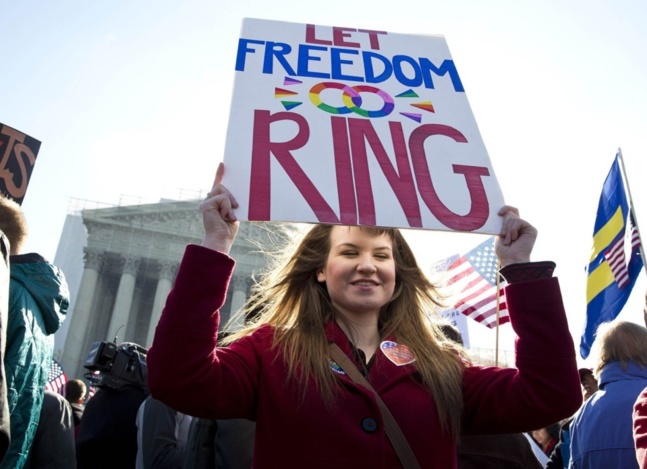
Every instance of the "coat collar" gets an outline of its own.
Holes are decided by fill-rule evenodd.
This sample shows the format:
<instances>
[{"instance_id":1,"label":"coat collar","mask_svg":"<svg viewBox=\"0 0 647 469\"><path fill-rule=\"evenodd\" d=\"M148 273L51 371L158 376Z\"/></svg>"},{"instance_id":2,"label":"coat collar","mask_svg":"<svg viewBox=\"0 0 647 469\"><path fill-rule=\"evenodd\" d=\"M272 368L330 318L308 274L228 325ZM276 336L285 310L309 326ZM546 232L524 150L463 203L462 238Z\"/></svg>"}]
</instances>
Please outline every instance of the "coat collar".
<instances>
[{"instance_id":1,"label":"coat collar","mask_svg":"<svg viewBox=\"0 0 647 469\"><path fill-rule=\"evenodd\" d=\"M642 367L634 362L628 362L626 370L621 365L620 361L614 361L605 365L600 372L599 385L600 389L603 389L609 383L622 380L643 380L647 379L647 368Z\"/></svg>"}]
</instances>

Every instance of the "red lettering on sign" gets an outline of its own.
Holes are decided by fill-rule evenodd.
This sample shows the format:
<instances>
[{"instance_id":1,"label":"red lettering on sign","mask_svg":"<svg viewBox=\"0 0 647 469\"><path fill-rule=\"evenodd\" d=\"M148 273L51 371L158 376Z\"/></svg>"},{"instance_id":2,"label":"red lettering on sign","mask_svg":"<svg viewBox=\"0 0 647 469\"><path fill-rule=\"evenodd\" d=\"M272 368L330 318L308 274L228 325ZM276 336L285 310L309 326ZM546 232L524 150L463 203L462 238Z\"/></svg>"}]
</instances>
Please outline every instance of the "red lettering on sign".
<instances>
[{"instance_id":1,"label":"red lettering on sign","mask_svg":"<svg viewBox=\"0 0 647 469\"><path fill-rule=\"evenodd\" d=\"M291 151L301 148L308 142L310 133L308 124L305 118L299 114L281 111L271 116L269 111L261 110L255 110L254 115L252 158L250 185L249 220L270 220L271 186L270 160L272 153L310 206L320 222L325 223L340 223L337 216L293 157ZM297 123L298 132L292 140L285 142L272 142L270 128L272 123L285 120Z\"/></svg>"},{"instance_id":2,"label":"red lettering on sign","mask_svg":"<svg viewBox=\"0 0 647 469\"><path fill-rule=\"evenodd\" d=\"M357 225L357 209L353 176L346 119L332 116L331 119L331 125L335 163L336 179L338 192L341 222L344 224L353 225Z\"/></svg>"},{"instance_id":3,"label":"red lettering on sign","mask_svg":"<svg viewBox=\"0 0 647 469\"><path fill-rule=\"evenodd\" d=\"M448 137L459 143L466 143L467 139L461 132L451 126L436 124L424 124L412 131L408 143L408 149L401 122L390 121L389 126L394 158L393 162L369 119L331 116L331 125L335 170L340 216L336 214L295 159L292 153L306 146L310 136L309 125L303 116L290 112L279 112L272 115L269 111L256 110L254 114L253 141L250 185L249 220L269 220L271 216L271 157L274 156L321 223L377 225L376 211L368 159L368 146L404 212L409 226L419 228L423 226L418 194L438 221L450 229L462 231L472 231L482 227L489 217L489 204L483 181L483 176L490 176L487 167L453 164L453 173L463 175L471 203L469 212L463 216L452 211L440 200L433 184L424 145L427 138L433 136ZM287 120L297 125L296 134L290 141L278 142L271 139L271 124Z\"/></svg>"},{"instance_id":4,"label":"red lettering on sign","mask_svg":"<svg viewBox=\"0 0 647 469\"><path fill-rule=\"evenodd\" d=\"M345 39L351 36L351 32L356 32L356 29L352 28L333 27L333 42L335 46L343 46L347 47L360 48L360 44L355 42L350 42Z\"/></svg>"},{"instance_id":5,"label":"red lettering on sign","mask_svg":"<svg viewBox=\"0 0 647 469\"><path fill-rule=\"evenodd\" d=\"M315 25L313 24L306 24L306 35L305 42L307 43L327 45L332 45L332 41L328 40L323 40L316 38Z\"/></svg>"},{"instance_id":6,"label":"red lettering on sign","mask_svg":"<svg viewBox=\"0 0 647 469\"><path fill-rule=\"evenodd\" d=\"M363 29L358 29L359 32L363 32L368 34L369 36L370 45L371 49L375 50L379 50L380 49L379 44L378 35L383 34L381 35L386 35L387 33L386 31L382 31Z\"/></svg>"},{"instance_id":7,"label":"red lettering on sign","mask_svg":"<svg viewBox=\"0 0 647 469\"><path fill-rule=\"evenodd\" d=\"M386 35L387 31L381 31L365 29L360 29L340 27L332 27L332 40L328 39L323 39L317 38L316 27L314 24L307 24L306 29L305 42L313 44L330 45L344 47L361 48L362 46L359 42L349 41L348 38L354 37L353 33L362 33L368 35L370 48L374 50L379 50L379 35Z\"/></svg>"},{"instance_id":8,"label":"red lettering on sign","mask_svg":"<svg viewBox=\"0 0 647 469\"><path fill-rule=\"evenodd\" d=\"M375 207L369 169L365 141L369 144L379 164L381 169L398 200L411 227L422 227L422 222L418 200L409 162L406 145L401 123L389 121L389 125L397 167L396 171L370 120L355 118L348 118L355 179L355 187L358 195L359 203L358 207L360 224L371 225L376 225Z\"/></svg>"},{"instance_id":9,"label":"red lettering on sign","mask_svg":"<svg viewBox=\"0 0 647 469\"><path fill-rule=\"evenodd\" d=\"M466 143L467 139L456 129L449 126L437 124L425 124L415 129L410 135L409 142L412 163L420 195L429 209L439 221L449 228L462 231L473 231L483 226L489 217L489 204L481 176L489 176L488 168L475 166L459 165L452 165L455 174L464 174L467 187L471 201L471 207L467 215L458 215L447 208L439 198L434 188L426 158L424 143L429 136L442 135L450 138L460 143Z\"/></svg>"}]
</instances>

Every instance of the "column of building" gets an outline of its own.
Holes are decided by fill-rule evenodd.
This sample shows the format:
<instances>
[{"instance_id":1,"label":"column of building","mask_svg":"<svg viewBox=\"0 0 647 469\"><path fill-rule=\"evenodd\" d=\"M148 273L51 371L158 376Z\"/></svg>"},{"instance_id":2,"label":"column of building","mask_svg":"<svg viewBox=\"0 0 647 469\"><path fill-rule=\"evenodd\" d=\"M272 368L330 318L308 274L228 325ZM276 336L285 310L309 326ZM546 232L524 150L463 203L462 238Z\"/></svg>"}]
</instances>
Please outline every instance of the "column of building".
<instances>
[{"instance_id":1,"label":"column of building","mask_svg":"<svg viewBox=\"0 0 647 469\"><path fill-rule=\"evenodd\" d=\"M149 325L145 347L148 348L152 344L156 327L160 317L168 295L171 290L175 274L177 270L178 264L173 262L164 261L160 263L159 270L159 276L155 294L153 306L151 314L151 319Z\"/></svg>"},{"instance_id":2,"label":"column of building","mask_svg":"<svg viewBox=\"0 0 647 469\"><path fill-rule=\"evenodd\" d=\"M231 306L228 319L234 318L234 320L229 322L228 330L236 330L243 326L244 322L244 315L235 315L241 307L242 308L247 298L247 294L248 276L234 274L230 284L231 293L232 297Z\"/></svg>"},{"instance_id":3,"label":"column of building","mask_svg":"<svg viewBox=\"0 0 647 469\"><path fill-rule=\"evenodd\" d=\"M127 339L131 331L127 330L127 326L130 313L137 274L141 260L139 257L128 255L121 257L121 263L122 271L115 301L112 312L110 324L108 330L109 337L116 337L119 335Z\"/></svg>"},{"instance_id":4,"label":"column of building","mask_svg":"<svg viewBox=\"0 0 647 469\"><path fill-rule=\"evenodd\" d=\"M87 351L83 349L85 345L86 334L89 327L94 303L94 299L100 271L104 260L104 253L84 248L84 269L77 299L71 319L71 324L69 328L61 361L64 368L71 377L81 376L84 371L82 367L85 360Z\"/></svg>"}]
</instances>

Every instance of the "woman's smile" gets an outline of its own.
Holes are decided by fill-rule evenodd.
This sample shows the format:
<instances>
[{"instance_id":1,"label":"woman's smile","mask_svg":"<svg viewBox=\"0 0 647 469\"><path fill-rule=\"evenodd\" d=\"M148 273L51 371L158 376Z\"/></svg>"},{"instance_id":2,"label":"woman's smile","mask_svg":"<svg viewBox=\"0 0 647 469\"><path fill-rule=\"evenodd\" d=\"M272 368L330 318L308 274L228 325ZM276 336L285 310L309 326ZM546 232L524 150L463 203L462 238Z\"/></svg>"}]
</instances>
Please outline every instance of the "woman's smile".
<instances>
[{"instance_id":1,"label":"woman's smile","mask_svg":"<svg viewBox=\"0 0 647 469\"><path fill-rule=\"evenodd\" d=\"M391 239L387 234L376 235L357 227L335 226L330 235L330 251L325 265L317 274L318 281L325 283L332 302L337 310L347 315L364 314L369 313L378 315L381 308L391 299L395 286L395 264L393 256Z\"/></svg>"}]
</instances>

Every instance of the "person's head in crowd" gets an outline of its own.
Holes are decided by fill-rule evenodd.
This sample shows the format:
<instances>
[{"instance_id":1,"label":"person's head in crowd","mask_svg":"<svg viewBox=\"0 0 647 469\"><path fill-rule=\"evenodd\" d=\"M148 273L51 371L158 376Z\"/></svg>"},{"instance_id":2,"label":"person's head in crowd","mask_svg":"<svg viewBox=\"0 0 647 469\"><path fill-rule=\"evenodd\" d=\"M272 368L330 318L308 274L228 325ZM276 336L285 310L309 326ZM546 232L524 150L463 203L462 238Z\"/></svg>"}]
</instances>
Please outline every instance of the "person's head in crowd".
<instances>
[{"instance_id":1,"label":"person's head in crowd","mask_svg":"<svg viewBox=\"0 0 647 469\"><path fill-rule=\"evenodd\" d=\"M10 244L10 251L11 255L20 254L28 234L28 227L26 219L20 205L12 199L5 196L0 193L0 229L6 236Z\"/></svg>"},{"instance_id":2,"label":"person's head in crowd","mask_svg":"<svg viewBox=\"0 0 647 469\"><path fill-rule=\"evenodd\" d=\"M589 368L581 368L577 371L579 371L580 381L582 386L584 399L585 400L589 399L598 389L598 383L593 373L593 370Z\"/></svg>"},{"instance_id":3,"label":"person's head in crowd","mask_svg":"<svg viewBox=\"0 0 647 469\"><path fill-rule=\"evenodd\" d=\"M79 404L83 403L85 399L87 389L85 383L81 380L77 379L73 379L68 381L66 385L66 392L65 397L70 403Z\"/></svg>"},{"instance_id":4,"label":"person's head in crowd","mask_svg":"<svg viewBox=\"0 0 647 469\"><path fill-rule=\"evenodd\" d=\"M445 337L450 340L460 345L464 345L461 332L455 327L449 323L440 323L439 328Z\"/></svg>"},{"instance_id":5,"label":"person's head in crowd","mask_svg":"<svg viewBox=\"0 0 647 469\"><path fill-rule=\"evenodd\" d=\"M558 441L559 437L560 425L557 423L535 430L531 432L533 438L540 446L545 454L550 454Z\"/></svg>"},{"instance_id":6,"label":"person's head in crowd","mask_svg":"<svg viewBox=\"0 0 647 469\"><path fill-rule=\"evenodd\" d=\"M598 328L592 350L597 360L594 370L595 376L599 376L603 368L608 364L612 362L619 361L623 369L626 370L629 362L633 362L643 367L647 367L647 327L630 322L622 321L614 321L601 324Z\"/></svg>"}]
</instances>

